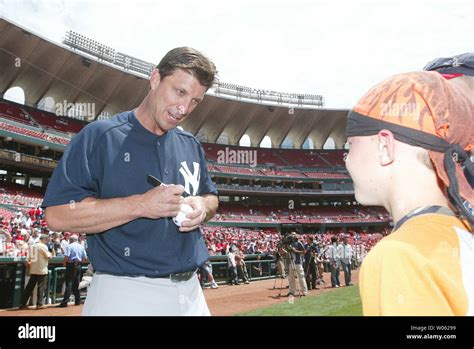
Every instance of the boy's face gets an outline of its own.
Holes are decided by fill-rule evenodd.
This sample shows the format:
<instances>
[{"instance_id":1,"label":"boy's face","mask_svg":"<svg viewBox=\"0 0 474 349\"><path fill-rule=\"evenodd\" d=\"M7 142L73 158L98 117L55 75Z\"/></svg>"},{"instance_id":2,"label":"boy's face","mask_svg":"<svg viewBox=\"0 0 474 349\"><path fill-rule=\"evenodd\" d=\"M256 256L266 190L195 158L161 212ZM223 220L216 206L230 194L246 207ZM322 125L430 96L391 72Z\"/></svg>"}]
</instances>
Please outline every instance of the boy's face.
<instances>
[{"instance_id":1,"label":"boy's face","mask_svg":"<svg viewBox=\"0 0 474 349\"><path fill-rule=\"evenodd\" d=\"M348 137L349 151L346 157L345 164L353 181L355 196L356 200L363 205L377 205L381 204L379 199L380 195L380 179L379 172L380 168L379 161L379 152L377 139L377 135L373 136Z\"/></svg>"}]
</instances>

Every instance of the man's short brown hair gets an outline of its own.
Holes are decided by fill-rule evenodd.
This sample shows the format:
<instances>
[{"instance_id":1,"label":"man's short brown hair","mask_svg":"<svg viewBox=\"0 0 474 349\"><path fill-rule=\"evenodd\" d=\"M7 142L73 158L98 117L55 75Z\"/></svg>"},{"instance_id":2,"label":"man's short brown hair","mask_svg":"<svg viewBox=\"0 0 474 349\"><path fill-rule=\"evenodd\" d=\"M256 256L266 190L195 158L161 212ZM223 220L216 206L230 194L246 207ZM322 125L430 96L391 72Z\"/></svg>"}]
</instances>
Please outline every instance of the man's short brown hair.
<instances>
[{"instance_id":1,"label":"man's short brown hair","mask_svg":"<svg viewBox=\"0 0 474 349\"><path fill-rule=\"evenodd\" d=\"M177 69L182 69L193 75L200 83L202 85L209 89L217 79L217 71L214 63L200 52L190 47L178 47L168 52L162 59L156 68L159 70L161 79L172 74Z\"/></svg>"}]
</instances>

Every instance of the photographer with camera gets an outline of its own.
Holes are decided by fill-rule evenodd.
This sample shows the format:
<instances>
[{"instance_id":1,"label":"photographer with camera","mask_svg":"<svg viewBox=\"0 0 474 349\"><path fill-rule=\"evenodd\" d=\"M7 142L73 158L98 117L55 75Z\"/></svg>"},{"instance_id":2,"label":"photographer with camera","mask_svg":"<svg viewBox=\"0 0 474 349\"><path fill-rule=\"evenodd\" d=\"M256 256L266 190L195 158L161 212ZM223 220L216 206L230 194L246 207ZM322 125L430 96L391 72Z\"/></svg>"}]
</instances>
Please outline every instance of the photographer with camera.
<instances>
[{"instance_id":1,"label":"photographer with camera","mask_svg":"<svg viewBox=\"0 0 474 349\"><path fill-rule=\"evenodd\" d=\"M325 285L324 276L324 268L325 258L323 249L320 249L320 251L315 257L318 274L317 286L318 285Z\"/></svg>"},{"instance_id":2,"label":"photographer with camera","mask_svg":"<svg viewBox=\"0 0 474 349\"><path fill-rule=\"evenodd\" d=\"M318 286L317 288L318 271L316 263L316 257L319 252L319 249L314 240L312 236L307 236L306 239L307 243L305 246L304 264L304 268L306 276L306 282L308 290L313 289L319 290Z\"/></svg>"},{"instance_id":3,"label":"photographer with camera","mask_svg":"<svg viewBox=\"0 0 474 349\"><path fill-rule=\"evenodd\" d=\"M299 278L298 279L299 285L299 294L305 296L306 296L308 291L303 268L302 264L305 251L303 244L299 241L297 232L293 232L283 238L284 249L288 252L289 256L289 291L288 296L292 295L293 297L295 294L295 277Z\"/></svg>"},{"instance_id":4,"label":"photographer with camera","mask_svg":"<svg viewBox=\"0 0 474 349\"><path fill-rule=\"evenodd\" d=\"M277 273L278 277L282 278L282 279L286 278L285 267L284 259L287 253L283 248L283 246L280 242L277 246L277 249L274 256L276 265Z\"/></svg>"}]
</instances>

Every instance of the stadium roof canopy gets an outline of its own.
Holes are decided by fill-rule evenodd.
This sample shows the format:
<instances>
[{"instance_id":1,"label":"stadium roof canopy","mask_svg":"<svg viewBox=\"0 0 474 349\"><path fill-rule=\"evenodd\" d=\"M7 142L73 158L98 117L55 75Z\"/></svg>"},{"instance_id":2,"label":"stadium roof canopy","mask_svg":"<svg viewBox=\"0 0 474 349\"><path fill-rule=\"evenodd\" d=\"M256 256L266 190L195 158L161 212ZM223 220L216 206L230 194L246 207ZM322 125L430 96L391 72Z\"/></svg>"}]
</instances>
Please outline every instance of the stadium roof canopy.
<instances>
[{"instance_id":1,"label":"stadium roof canopy","mask_svg":"<svg viewBox=\"0 0 474 349\"><path fill-rule=\"evenodd\" d=\"M46 97L51 97L55 105L62 105L87 103L93 106L95 117L102 113L113 115L119 112L135 108L148 92L147 63L135 58L119 53L92 40L82 37L89 46L101 51L100 55L88 53L63 44L55 43L5 18L0 18L0 92L2 96L12 87L21 87L25 94L25 104L36 106ZM198 136L201 140L213 143L225 137L228 144L237 145L244 134L250 136L251 146L258 146L265 136L269 136L274 148L280 147L284 140L288 138L292 140L294 148L300 148L307 138L311 138L315 149L322 148L329 136L334 140L336 148L340 149L344 147L347 109L322 109L322 97L304 94L300 95L253 89L221 82L210 90L202 103L196 108L191 117L181 125L184 129ZM130 62L136 64L140 69L130 69ZM80 37L80 35L70 32L68 36Z\"/></svg>"}]
</instances>

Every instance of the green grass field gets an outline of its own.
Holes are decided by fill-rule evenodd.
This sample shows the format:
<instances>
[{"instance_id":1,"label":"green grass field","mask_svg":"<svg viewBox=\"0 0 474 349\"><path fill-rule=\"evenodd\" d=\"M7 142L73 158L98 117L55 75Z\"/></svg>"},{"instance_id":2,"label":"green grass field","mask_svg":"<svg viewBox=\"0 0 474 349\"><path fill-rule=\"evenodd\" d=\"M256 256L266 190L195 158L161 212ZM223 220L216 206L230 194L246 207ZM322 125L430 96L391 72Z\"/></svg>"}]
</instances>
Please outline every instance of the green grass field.
<instances>
[{"instance_id":1,"label":"green grass field","mask_svg":"<svg viewBox=\"0 0 474 349\"><path fill-rule=\"evenodd\" d=\"M344 287L317 295L313 295L300 298L295 296L293 304L287 302L278 304L265 308L258 309L239 314L237 316L362 316L362 307L358 287L357 285L350 287Z\"/></svg>"}]
</instances>

